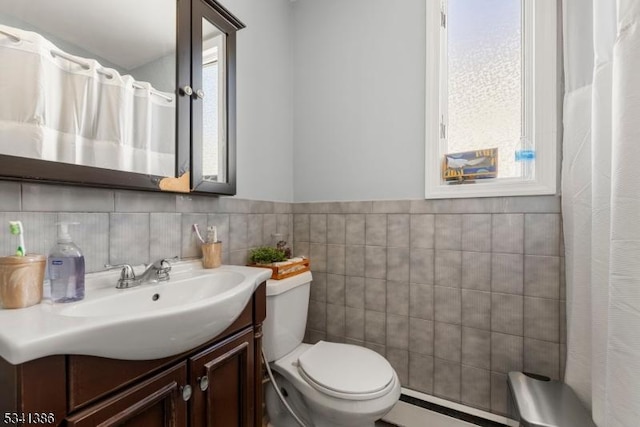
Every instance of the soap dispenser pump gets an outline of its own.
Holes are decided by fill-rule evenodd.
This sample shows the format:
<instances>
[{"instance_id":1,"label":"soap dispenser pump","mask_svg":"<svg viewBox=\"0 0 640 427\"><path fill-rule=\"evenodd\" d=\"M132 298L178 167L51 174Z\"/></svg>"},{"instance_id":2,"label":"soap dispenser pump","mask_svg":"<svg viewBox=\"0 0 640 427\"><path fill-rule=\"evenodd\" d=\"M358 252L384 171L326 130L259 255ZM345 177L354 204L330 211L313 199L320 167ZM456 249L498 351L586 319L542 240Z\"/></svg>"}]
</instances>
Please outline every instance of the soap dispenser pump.
<instances>
[{"instance_id":1,"label":"soap dispenser pump","mask_svg":"<svg viewBox=\"0 0 640 427\"><path fill-rule=\"evenodd\" d=\"M82 300L85 294L85 262L84 257L80 249L72 240L69 231L69 226L77 223L61 222L56 224L58 227L58 236L56 245L51 249L48 262L49 274L51 285L51 298L53 302L70 302Z\"/></svg>"}]
</instances>

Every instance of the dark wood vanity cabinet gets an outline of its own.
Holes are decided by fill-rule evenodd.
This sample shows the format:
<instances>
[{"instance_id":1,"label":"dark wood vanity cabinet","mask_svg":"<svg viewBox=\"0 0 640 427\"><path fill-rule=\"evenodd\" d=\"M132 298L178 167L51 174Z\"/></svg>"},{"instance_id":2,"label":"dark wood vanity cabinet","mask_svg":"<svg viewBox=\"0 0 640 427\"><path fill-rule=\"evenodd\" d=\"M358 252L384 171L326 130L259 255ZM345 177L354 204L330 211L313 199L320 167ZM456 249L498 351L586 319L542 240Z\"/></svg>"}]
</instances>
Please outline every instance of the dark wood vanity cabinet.
<instances>
[{"instance_id":1,"label":"dark wood vanity cabinet","mask_svg":"<svg viewBox=\"0 0 640 427\"><path fill-rule=\"evenodd\" d=\"M192 427L224 427L228 426L249 427L254 425L254 383L254 337L250 330L242 334L204 351L190 359L190 383L195 385L195 389L190 417Z\"/></svg>"},{"instance_id":2,"label":"dark wood vanity cabinet","mask_svg":"<svg viewBox=\"0 0 640 427\"><path fill-rule=\"evenodd\" d=\"M74 415L67 418L66 423L68 427L119 426L146 426L153 427L158 426L175 427L187 425L187 402L182 397L182 391L187 373L187 365L185 361L141 383L131 387Z\"/></svg>"},{"instance_id":3,"label":"dark wood vanity cabinet","mask_svg":"<svg viewBox=\"0 0 640 427\"><path fill-rule=\"evenodd\" d=\"M182 354L162 359L143 361L128 361L76 355L52 356L15 366L0 359L0 416L15 413L19 414L52 413L56 422L49 425L76 427L94 426L179 427L187 426L200 427L257 427L262 425L262 378L261 349L262 325L266 312L266 288L263 282L238 318L227 330L206 344ZM25 421L17 425L37 425Z\"/></svg>"}]
</instances>

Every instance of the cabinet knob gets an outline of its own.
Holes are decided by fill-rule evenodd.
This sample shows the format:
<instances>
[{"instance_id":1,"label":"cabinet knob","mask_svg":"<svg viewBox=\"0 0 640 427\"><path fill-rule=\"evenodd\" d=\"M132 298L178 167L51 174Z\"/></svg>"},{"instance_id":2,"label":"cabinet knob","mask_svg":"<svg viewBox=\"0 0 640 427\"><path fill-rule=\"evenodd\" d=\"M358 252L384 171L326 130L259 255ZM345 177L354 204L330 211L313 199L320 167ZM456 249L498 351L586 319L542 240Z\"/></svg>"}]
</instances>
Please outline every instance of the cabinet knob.
<instances>
[{"instance_id":1,"label":"cabinet knob","mask_svg":"<svg viewBox=\"0 0 640 427\"><path fill-rule=\"evenodd\" d=\"M190 400L190 399L192 395L192 388L190 385L186 385L182 387L181 386L182 396L183 400L186 401Z\"/></svg>"},{"instance_id":2,"label":"cabinet knob","mask_svg":"<svg viewBox=\"0 0 640 427\"><path fill-rule=\"evenodd\" d=\"M204 376L199 378L198 377L199 386L201 390L201 391L205 391L208 389L209 383L208 376Z\"/></svg>"},{"instance_id":3,"label":"cabinet knob","mask_svg":"<svg viewBox=\"0 0 640 427\"><path fill-rule=\"evenodd\" d=\"M198 89L197 91L196 89L196 94L197 98L202 99L204 98L205 94L203 90L202 89Z\"/></svg>"},{"instance_id":4,"label":"cabinet knob","mask_svg":"<svg viewBox=\"0 0 640 427\"><path fill-rule=\"evenodd\" d=\"M190 85L186 85L181 88L180 89L180 94L183 95L191 96L193 94L193 90Z\"/></svg>"}]
</instances>

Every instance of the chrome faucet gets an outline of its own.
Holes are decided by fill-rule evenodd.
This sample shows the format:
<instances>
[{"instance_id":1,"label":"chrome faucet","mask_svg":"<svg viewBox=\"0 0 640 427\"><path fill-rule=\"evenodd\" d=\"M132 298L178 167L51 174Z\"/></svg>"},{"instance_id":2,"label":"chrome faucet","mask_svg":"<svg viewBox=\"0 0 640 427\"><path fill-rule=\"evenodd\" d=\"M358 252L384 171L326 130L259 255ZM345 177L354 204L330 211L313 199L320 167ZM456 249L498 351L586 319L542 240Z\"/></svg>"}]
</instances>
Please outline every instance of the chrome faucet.
<instances>
[{"instance_id":1,"label":"chrome faucet","mask_svg":"<svg viewBox=\"0 0 640 427\"><path fill-rule=\"evenodd\" d=\"M171 270L170 260L177 260L178 256L170 259L161 259L146 266L144 272L137 277L131 265L127 264L111 265L107 264L104 266L108 269L114 269L121 268L121 274L116 286L117 289L124 289L138 286L147 283L154 283L166 281L170 279L169 273Z\"/></svg>"}]
</instances>

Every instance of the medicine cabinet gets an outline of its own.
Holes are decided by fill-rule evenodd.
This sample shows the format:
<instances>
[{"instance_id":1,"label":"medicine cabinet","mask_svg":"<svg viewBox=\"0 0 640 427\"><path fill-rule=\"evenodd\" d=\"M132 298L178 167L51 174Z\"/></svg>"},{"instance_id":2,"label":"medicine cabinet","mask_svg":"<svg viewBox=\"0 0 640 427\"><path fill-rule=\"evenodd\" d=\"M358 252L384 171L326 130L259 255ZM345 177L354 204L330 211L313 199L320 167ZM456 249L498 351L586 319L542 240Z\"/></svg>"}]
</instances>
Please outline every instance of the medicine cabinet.
<instances>
[{"instance_id":1,"label":"medicine cabinet","mask_svg":"<svg viewBox=\"0 0 640 427\"><path fill-rule=\"evenodd\" d=\"M215 0L113 0L106 2L97 0L42 2L38 0L0 0L0 132L0 178L6 179L40 181L103 187L176 192L198 192L230 195L235 194L236 159L235 122L235 78L236 32L245 25Z\"/></svg>"}]
</instances>

